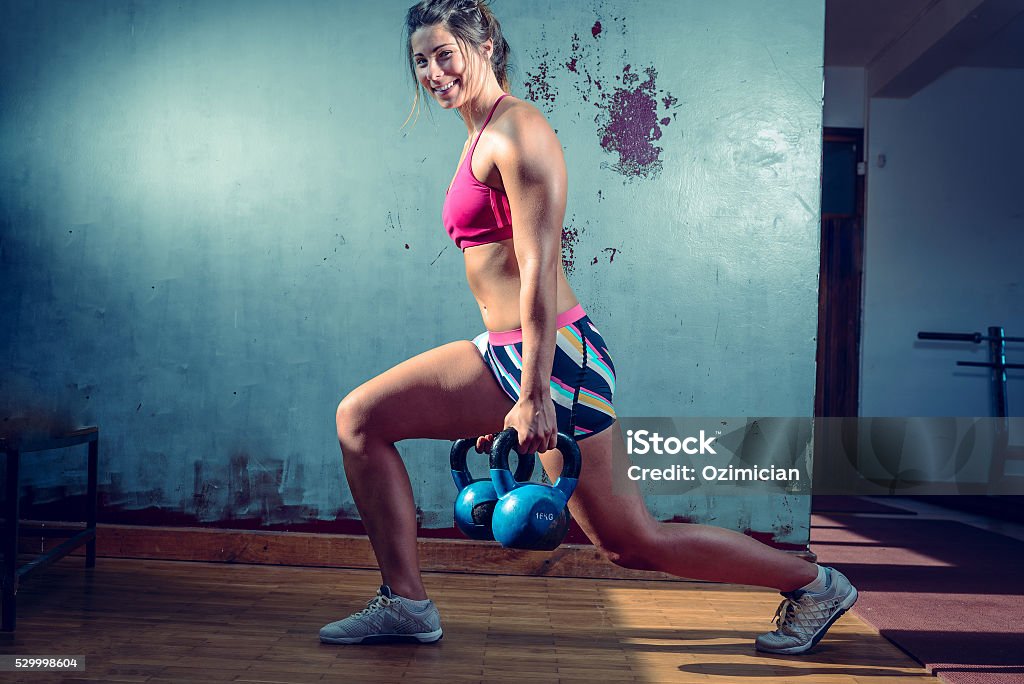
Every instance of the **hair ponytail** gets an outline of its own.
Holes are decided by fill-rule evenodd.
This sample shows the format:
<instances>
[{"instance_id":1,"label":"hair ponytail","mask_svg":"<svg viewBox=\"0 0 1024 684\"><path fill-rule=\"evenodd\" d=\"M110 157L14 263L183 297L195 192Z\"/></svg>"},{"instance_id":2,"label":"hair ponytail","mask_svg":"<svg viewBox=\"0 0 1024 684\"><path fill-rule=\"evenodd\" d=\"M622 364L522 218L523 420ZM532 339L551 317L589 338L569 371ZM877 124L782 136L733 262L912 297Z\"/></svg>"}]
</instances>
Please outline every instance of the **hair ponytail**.
<instances>
[{"instance_id":1,"label":"hair ponytail","mask_svg":"<svg viewBox=\"0 0 1024 684\"><path fill-rule=\"evenodd\" d=\"M493 42L493 49L491 57L491 63L492 69L501 88L506 92L511 92L507 73L508 69L509 46L503 35L500 24L485 0L477 0L477 6L482 18L481 24L488 32L488 38Z\"/></svg>"}]
</instances>

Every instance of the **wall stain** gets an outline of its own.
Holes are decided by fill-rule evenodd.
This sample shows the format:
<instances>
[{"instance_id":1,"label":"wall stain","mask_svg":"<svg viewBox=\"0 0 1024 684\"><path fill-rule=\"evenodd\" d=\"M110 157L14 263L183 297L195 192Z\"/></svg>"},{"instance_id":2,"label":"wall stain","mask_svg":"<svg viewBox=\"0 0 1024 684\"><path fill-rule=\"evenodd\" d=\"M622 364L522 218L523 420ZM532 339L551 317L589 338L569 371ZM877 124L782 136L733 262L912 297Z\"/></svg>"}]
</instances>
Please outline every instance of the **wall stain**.
<instances>
[{"instance_id":1,"label":"wall stain","mask_svg":"<svg viewBox=\"0 0 1024 684\"><path fill-rule=\"evenodd\" d=\"M609 255L608 263L613 263L616 255L622 252L620 248L607 247L600 251ZM599 260L599 256L594 256L591 262L591 266L597 264Z\"/></svg>"},{"instance_id":2,"label":"wall stain","mask_svg":"<svg viewBox=\"0 0 1024 684\"><path fill-rule=\"evenodd\" d=\"M565 64L566 69L573 73L579 73L577 69L577 65L580 48L579 37L577 33L572 36L570 59Z\"/></svg>"},{"instance_id":3,"label":"wall stain","mask_svg":"<svg viewBox=\"0 0 1024 684\"><path fill-rule=\"evenodd\" d=\"M536 65L533 72L527 70L527 78L524 84L527 92L527 98L536 104L543 110L549 113L553 111L558 92L552 82L549 60L550 52L545 48L541 50L535 50L532 55ZM546 32L542 30L540 45L546 45Z\"/></svg>"},{"instance_id":4,"label":"wall stain","mask_svg":"<svg viewBox=\"0 0 1024 684\"><path fill-rule=\"evenodd\" d=\"M575 225L575 215L573 215L568 226L563 226L561 237L562 257L563 264L567 275L572 275L575 270L576 262L576 255L575 251L581 236L586 231L578 229Z\"/></svg>"},{"instance_id":5,"label":"wall stain","mask_svg":"<svg viewBox=\"0 0 1024 684\"><path fill-rule=\"evenodd\" d=\"M807 545L788 542L784 542L778 541L776 532L762 532L747 528L740 530L741 533L774 548L791 551L807 551ZM781 528L778 532L784 533L786 528Z\"/></svg>"},{"instance_id":6,"label":"wall stain","mask_svg":"<svg viewBox=\"0 0 1024 684\"><path fill-rule=\"evenodd\" d=\"M227 504L220 517L224 519L231 519L239 515L243 516L249 512L249 508L252 498L248 468L248 454L242 453L237 453L230 456L228 471L228 499Z\"/></svg>"},{"instance_id":7,"label":"wall stain","mask_svg":"<svg viewBox=\"0 0 1024 684\"><path fill-rule=\"evenodd\" d=\"M555 82L561 77L571 79L572 86L583 103L594 105L597 110L594 120L598 145L616 160L601 165L628 179L652 179L658 177L663 167L661 156L663 148L655 143L663 136L662 128L671 125L675 118L674 110L680 106L678 98L657 86L658 71L653 65L637 68L627 62L613 78L618 84L607 89L601 82L612 83L611 74L602 65L602 43L606 34L599 18L590 29L594 41L593 45L584 43L578 33L572 33L567 50L560 53L547 47L534 51L535 68L527 74L526 97L547 113L552 113L557 106L558 92ZM624 36L628 33L625 17L613 17L619 33ZM541 45L546 45L546 32L543 28ZM628 51L622 51L621 61L628 60Z\"/></svg>"},{"instance_id":8,"label":"wall stain","mask_svg":"<svg viewBox=\"0 0 1024 684\"><path fill-rule=\"evenodd\" d=\"M448 248L447 244L430 263L431 264L428 265L433 266L441 256Z\"/></svg>"},{"instance_id":9,"label":"wall stain","mask_svg":"<svg viewBox=\"0 0 1024 684\"><path fill-rule=\"evenodd\" d=\"M196 516L200 520L216 518L213 504L218 493L223 486L224 483L204 476L203 469L203 461L195 461L194 466L194 474L193 491L191 504Z\"/></svg>"},{"instance_id":10,"label":"wall stain","mask_svg":"<svg viewBox=\"0 0 1024 684\"><path fill-rule=\"evenodd\" d=\"M662 167L661 153L663 149L653 143L662 137L662 131L657 117L655 93L657 72L654 67L646 67L647 80L640 84L638 75L630 71L631 65L623 67L622 82L626 87L616 88L612 94L603 96L606 102L601 114L595 120L599 125L600 145L606 152L618 154L618 161L610 167L625 177L655 178L660 174Z\"/></svg>"}]
</instances>

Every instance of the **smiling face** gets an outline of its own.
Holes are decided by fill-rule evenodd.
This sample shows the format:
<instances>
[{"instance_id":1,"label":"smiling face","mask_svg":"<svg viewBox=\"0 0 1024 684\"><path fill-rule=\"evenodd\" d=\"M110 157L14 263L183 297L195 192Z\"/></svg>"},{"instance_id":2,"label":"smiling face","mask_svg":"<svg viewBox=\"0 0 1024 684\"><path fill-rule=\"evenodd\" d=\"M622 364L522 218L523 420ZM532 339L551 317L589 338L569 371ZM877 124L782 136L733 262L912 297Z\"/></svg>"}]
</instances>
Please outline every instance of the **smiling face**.
<instances>
[{"instance_id":1,"label":"smiling face","mask_svg":"<svg viewBox=\"0 0 1024 684\"><path fill-rule=\"evenodd\" d=\"M435 99L443 108L450 109L463 106L472 99L473 95L481 90L480 78L481 70L486 68L491 46L489 40L483 47L485 55L481 56L469 45L457 41L456 37L441 25L420 27L410 37L411 56L418 81Z\"/></svg>"}]
</instances>

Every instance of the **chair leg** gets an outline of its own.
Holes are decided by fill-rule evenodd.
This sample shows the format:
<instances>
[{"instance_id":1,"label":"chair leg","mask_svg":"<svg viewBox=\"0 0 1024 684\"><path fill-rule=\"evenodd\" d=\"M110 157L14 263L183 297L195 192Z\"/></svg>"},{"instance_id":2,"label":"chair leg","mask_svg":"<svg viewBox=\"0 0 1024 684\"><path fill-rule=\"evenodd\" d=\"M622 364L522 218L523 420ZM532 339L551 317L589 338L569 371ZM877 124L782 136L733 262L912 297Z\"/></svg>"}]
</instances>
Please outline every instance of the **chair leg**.
<instances>
[{"instance_id":1,"label":"chair leg","mask_svg":"<svg viewBox=\"0 0 1024 684\"><path fill-rule=\"evenodd\" d=\"M91 568L95 566L96 554L96 542L95 533L97 518L98 496L97 488L98 468L98 435L96 440L88 443L88 469L87 516L87 528L93 531L93 537L86 543L86 567Z\"/></svg>"},{"instance_id":2,"label":"chair leg","mask_svg":"<svg viewBox=\"0 0 1024 684\"><path fill-rule=\"evenodd\" d=\"M16 616L17 569L19 518L19 492L20 451L10 449L6 454L6 494L4 508L5 528L3 538L3 566L2 579L2 617L0 627L4 632L11 632L15 630Z\"/></svg>"}]
</instances>

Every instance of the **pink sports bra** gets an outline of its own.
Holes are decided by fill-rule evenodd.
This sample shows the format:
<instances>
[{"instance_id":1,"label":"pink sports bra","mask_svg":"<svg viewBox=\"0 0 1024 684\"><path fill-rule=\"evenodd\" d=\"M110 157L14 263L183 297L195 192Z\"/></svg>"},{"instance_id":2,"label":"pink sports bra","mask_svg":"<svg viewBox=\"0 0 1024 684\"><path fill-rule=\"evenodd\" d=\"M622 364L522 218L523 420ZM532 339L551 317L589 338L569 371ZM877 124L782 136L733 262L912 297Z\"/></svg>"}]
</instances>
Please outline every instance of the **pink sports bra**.
<instances>
[{"instance_id":1,"label":"pink sports bra","mask_svg":"<svg viewBox=\"0 0 1024 684\"><path fill-rule=\"evenodd\" d=\"M451 238L460 249L501 241L512 237L511 214L507 195L480 182L474 177L471 165L473 154L483 130L489 122L498 104L509 93L505 93L495 102L447 192L442 211L442 222Z\"/></svg>"}]
</instances>

